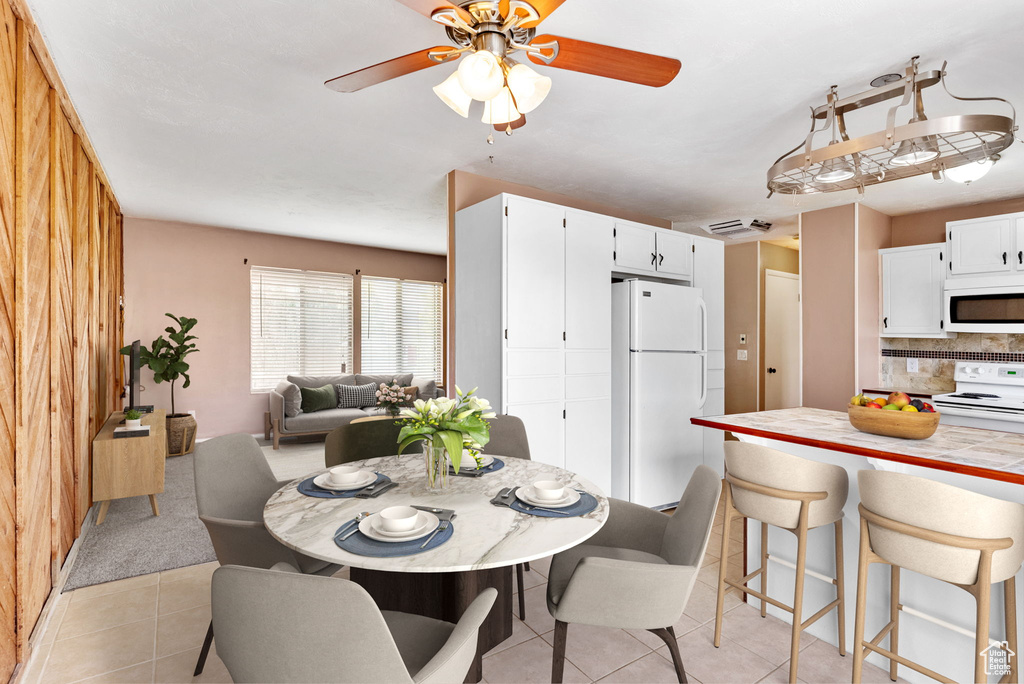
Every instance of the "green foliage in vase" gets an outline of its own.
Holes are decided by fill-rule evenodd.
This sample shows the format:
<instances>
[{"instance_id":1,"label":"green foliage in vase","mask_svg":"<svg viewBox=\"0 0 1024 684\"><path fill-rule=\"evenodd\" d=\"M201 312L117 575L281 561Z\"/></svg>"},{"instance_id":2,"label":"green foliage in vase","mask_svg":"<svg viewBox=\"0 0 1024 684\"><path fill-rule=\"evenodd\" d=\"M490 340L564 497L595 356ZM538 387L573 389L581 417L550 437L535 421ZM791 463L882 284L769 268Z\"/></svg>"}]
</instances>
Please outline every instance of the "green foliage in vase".
<instances>
[{"instance_id":1,"label":"green foliage in vase","mask_svg":"<svg viewBox=\"0 0 1024 684\"><path fill-rule=\"evenodd\" d=\"M465 394L456 385L457 399L443 398L415 401L412 408L402 409L400 416L401 430L398 437L399 455L414 442L426 441L435 447L447 449L454 471L459 472L463 449L480 450L489 440L489 424L486 419L495 417L488 400L474 396L476 388Z\"/></svg>"},{"instance_id":2,"label":"green foliage in vase","mask_svg":"<svg viewBox=\"0 0 1024 684\"><path fill-rule=\"evenodd\" d=\"M125 412L125 418L128 420L139 420L142 415L140 411L134 409L130 409Z\"/></svg>"},{"instance_id":3,"label":"green foliage in vase","mask_svg":"<svg viewBox=\"0 0 1024 684\"><path fill-rule=\"evenodd\" d=\"M197 336L189 334L197 323L197 319L183 316L178 317L167 312L166 316L174 320L178 327L167 326L164 331L168 333L169 341L161 335L155 339L149 349L143 344L140 348L140 361L153 371L155 383L169 382L171 386L171 415L176 415L174 394L175 384L179 378L183 378L182 390L190 386L189 365L185 360L188 355L198 351L195 341ZM119 352L124 355L131 354L131 346L124 346Z\"/></svg>"}]
</instances>

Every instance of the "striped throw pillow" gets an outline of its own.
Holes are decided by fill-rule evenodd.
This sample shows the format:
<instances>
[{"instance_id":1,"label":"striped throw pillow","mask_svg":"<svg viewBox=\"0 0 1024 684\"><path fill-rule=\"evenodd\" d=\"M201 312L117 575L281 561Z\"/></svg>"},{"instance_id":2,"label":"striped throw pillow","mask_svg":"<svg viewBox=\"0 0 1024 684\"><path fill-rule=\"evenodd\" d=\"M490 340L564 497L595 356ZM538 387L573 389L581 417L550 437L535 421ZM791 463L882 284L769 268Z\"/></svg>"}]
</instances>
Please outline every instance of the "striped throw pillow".
<instances>
[{"instance_id":1,"label":"striped throw pillow","mask_svg":"<svg viewBox=\"0 0 1024 684\"><path fill-rule=\"evenodd\" d=\"M379 386L373 382L368 384L351 386L338 384L336 386L339 408L362 408L375 406L377 402L376 392Z\"/></svg>"}]
</instances>

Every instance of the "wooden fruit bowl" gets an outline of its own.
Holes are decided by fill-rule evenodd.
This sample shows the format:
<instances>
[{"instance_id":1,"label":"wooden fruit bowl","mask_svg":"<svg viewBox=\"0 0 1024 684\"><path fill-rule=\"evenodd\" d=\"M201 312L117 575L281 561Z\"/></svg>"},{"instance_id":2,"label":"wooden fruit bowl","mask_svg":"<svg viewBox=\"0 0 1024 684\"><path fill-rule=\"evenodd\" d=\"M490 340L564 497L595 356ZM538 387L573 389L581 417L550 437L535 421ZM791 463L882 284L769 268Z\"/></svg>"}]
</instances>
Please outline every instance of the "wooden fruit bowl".
<instances>
[{"instance_id":1,"label":"wooden fruit bowl","mask_svg":"<svg viewBox=\"0 0 1024 684\"><path fill-rule=\"evenodd\" d=\"M849 420L853 427L860 431L873 434L908 439L926 439L932 436L938 427L940 419L940 413L934 413L895 411L857 406L850 404L848 408Z\"/></svg>"}]
</instances>

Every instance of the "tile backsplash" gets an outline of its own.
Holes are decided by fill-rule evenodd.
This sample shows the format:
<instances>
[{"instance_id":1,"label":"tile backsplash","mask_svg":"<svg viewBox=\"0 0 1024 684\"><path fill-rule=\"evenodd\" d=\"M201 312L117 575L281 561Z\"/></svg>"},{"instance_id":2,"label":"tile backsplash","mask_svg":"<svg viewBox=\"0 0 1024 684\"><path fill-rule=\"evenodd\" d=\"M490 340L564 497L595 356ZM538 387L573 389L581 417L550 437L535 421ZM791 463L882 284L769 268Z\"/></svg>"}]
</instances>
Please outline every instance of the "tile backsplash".
<instances>
[{"instance_id":1,"label":"tile backsplash","mask_svg":"<svg viewBox=\"0 0 1024 684\"><path fill-rule=\"evenodd\" d=\"M953 376L956 360L1002 361L1018 361L1015 355L1024 353L1024 334L961 333L954 339L927 339L881 338L881 387L936 394L954 391L955 387ZM918 358L918 372L907 373L907 358ZM900 356L891 356L887 354L890 350L899 352ZM921 356L915 357L913 351L921 351ZM1011 358L1006 354L1015 354Z\"/></svg>"}]
</instances>

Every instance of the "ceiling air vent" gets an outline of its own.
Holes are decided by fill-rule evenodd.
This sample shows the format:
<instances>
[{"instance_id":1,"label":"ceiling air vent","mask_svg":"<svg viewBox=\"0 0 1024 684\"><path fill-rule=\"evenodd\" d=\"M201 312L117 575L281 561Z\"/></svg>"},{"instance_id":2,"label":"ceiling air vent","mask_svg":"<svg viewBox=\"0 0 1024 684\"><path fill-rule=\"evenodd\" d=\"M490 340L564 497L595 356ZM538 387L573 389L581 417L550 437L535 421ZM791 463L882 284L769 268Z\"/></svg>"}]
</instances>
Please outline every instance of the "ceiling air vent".
<instances>
[{"instance_id":1,"label":"ceiling air vent","mask_svg":"<svg viewBox=\"0 0 1024 684\"><path fill-rule=\"evenodd\" d=\"M735 239L764 234L771 228L771 223L751 218L743 218L720 222L700 226L707 232L717 236L731 239Z\"/></svg>"}]
</instances>

